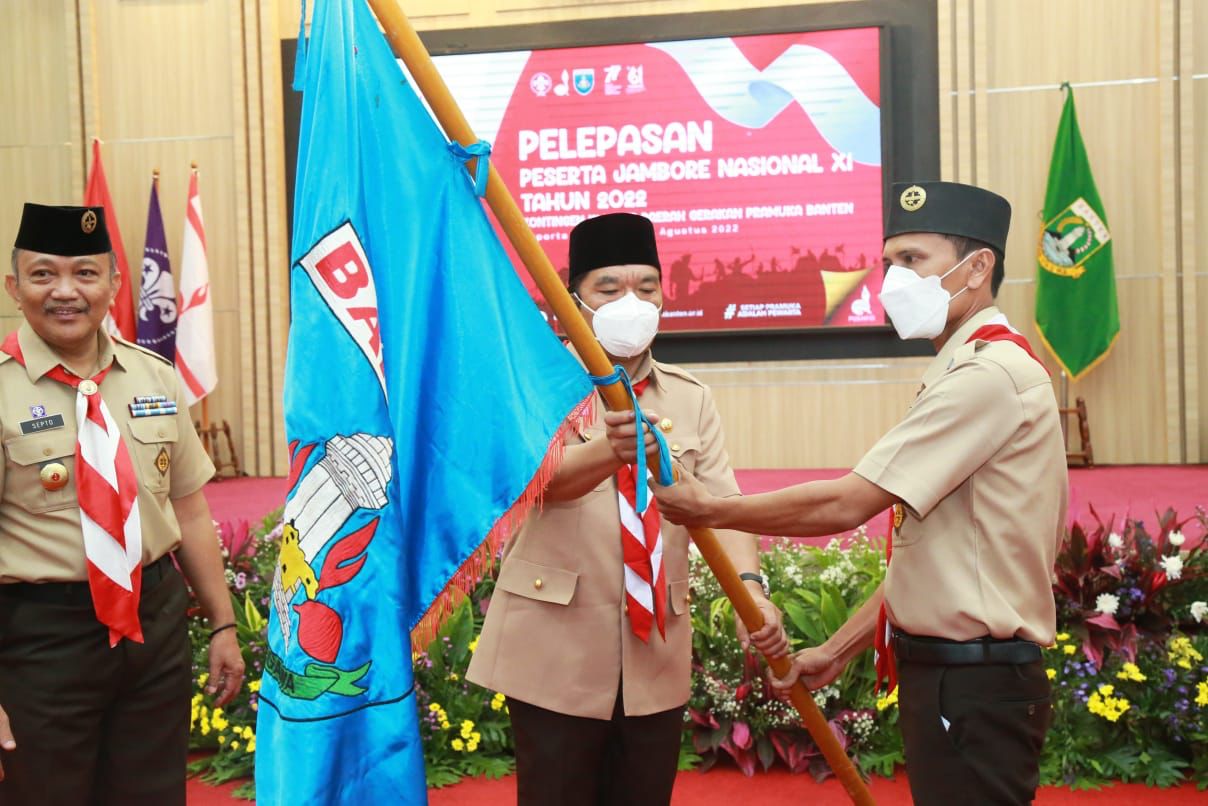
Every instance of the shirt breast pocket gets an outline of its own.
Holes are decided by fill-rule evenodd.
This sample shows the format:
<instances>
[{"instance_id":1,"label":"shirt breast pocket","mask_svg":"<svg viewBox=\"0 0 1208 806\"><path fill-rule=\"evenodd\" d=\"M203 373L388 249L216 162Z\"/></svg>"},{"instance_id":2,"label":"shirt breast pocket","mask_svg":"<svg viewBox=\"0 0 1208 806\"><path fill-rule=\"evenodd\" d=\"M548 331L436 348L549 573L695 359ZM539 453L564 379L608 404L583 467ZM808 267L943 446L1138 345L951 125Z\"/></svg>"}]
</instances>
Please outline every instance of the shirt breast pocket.
<instances>
[{"instance_id":1,"label":"shirt breast pocket","mask_svg":"<svg viewBox=\"0 0 1208 806\"><path fill-rule=\"evenodd\" d=\"M9 463L5 485L8 489L6 497L33 513L49 512L77 505L75 473L76 438L74 432L59 430L56 431L15 437L4 443L4 447ZM48 472L54 472L53 464L61 465L68 482L58 490L47 489L42 478L43 468L49 468Z\"/></svg>"},{"instance_id":2,"label":"shirt breast pocket","mask_svg":"<svg viewBox=\"0 0 1208 806\"><path fill-rule=\"evenodd\" d=\"M695 435L688 435L676 436L672 434L664 434L673 460L677 461L690 473L694 473L700 454L701 446L699 438Z\"/></svg>"},{"instance_id":3,"label":"shirt breast pocket","mask_svg":"<svg viewBox=\"0 0 1208 806\"><path fill-rule=\"evenodd\" d=\"M178 440L178 428L175 416L157 416L130 420L128 425L132 438L129 449L135 474L143 488L154 494L165 494L170 488L170 471L176 444Z\"/></svg>"}]
</instances>

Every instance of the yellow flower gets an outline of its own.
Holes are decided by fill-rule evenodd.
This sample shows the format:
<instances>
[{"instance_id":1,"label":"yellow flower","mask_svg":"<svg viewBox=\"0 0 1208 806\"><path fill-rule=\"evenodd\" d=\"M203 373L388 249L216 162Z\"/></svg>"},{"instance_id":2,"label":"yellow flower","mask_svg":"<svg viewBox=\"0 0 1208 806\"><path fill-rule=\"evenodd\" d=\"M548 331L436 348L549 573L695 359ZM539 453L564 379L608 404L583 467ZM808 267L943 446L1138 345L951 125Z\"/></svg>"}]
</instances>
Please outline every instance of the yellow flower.
<instances>
[{"instance_id":1,"label":"yellow flower","mask_svg":"<svg viewBox=\"0 0 1208 806\"><path fill-rule=\"evenodd\" d=\"M1056 635L1055 638L1056 641L1061 642L1069 640L1070 636L1067 632L1061 632Z\"/></svg>"},{"instance_id":2,"label":"yellow flower","mask_svg":"<svg viewBox=\"0 0 1208 806\"><path fill-rule=\"evenodd\" d=\"M466 748L467 752L475 752L478 748L478 743L472 741L467 744Z\"/></svg>"},{"instance_id":3,"label":"yellow flower","mask_svg":"<svg viewBox=\"0 0 1208 806\"><path fill-rule=\"evenodd\" d=\"M227 736L224 734L220 734L217 738L218 743L221 745L225 745L227 741Z\"/></svg>"},{"instance_id":4,"label":"yellow flower","mask_svg":"<svg viewBox=\"0 0 1208 806\"><path fill-rule=\"evenodd\" d=\"M464 743L461 738L456 738L451 741L451 746L453 750L460 752L464 750Z\"/></svg>"},{"instance_id":5,"label":"yellow flower","mask_svg":"<svg viewBox=\"0 0 1208 806\"><path fill-rule=\"evenodd\" d=\"M261 680L256 680L249 682L247 687L250 692L257 693L261 690Z\"/></svg>"},{"instance_id":6,"label":"yellow flower","mask_svg":"<svg viewBox=\"0 0 1208 806\"><path fill-rule=\"evenodd\" d=\"M240 746L238 741L232 741L230 745L230 749L233 750L238 750Z\"/></svg>"},{"instance_id":7,"label":"yellow flower","mask_svg":"<svg viewBox=\"0 0 1208 806\"><path fill-rule=\"evenodd\" d=\"M1114 692L1114 686L1110 684L1102 684L1097 688L1100 694L1106 697L1110 697Z\"/></svg>"},{"instance_id":8,"label":"yellow flower","mask_svg":"<svg viewBox=\"0 0 1208 806\"><path fill-rule=\"evenodd\" d=\"M1197 683L1197 696L1195 702L1197 705L1203 707L1208 705L1208 681Z\"/></svg>"},{"instance_id":9,"label":"yellow flower","mask_svg":"<svg viewBox=\"0 0 1208 806\"><path fill-rule=\"evenodd\" d=\"M256 748L256 743L254 738L248 742L246 746L246 753L250 754L254 753Z\"/></svg>"},{"instance_id":10,"label":"yellow flower","mask_svg":"<svg viewBox=\"0 0 1208 806\"><path fill-rule=\"evenodd\" d=\"M1067 655L1071 655L1075 654L1076 650L1076 646L1072 644L1067 644L1062 646L1062 651Z\"/></svg>"},{"instance_id":11,"label":"yellow flower","mask_svg":"<svg viewBox=\"0 0 1208 806\"><path fill-rule=\"evenodd\" d=\"M446 720L442 720L440 726L442 730L450 730L450 723Z\"/></svg>"},{"instance_id":12,"label":"yellow flower","mask_svg":"<svg viewBox=\"0 0 1208 806\"><path fill-rule=\"evenodd\" d=\"M1181 668L1191 670L1193 662L1197 663L1203 660L1203 655L1195 649L1188 637L1184 636L1180 636L1170 639L1168 659Z\"/></svg>"},{"instance_id":13,"label":"yellow flower","mask_svg":"<svg viewBox=\"0 0 1208 806\"><path fill-rule=\"evenodd\" d=\"M1130 662L1126 662L1117 674L1117 678L1123 680L1137 682L1143 682L1148 678L1142 673L1137 665Z\"/></svg>"},{"instance_id":14,"label":"yellow flower","mask_svg":"<svg viewBox=\"0 0 1208 806\"><path fill-rule=\"evenodd\" d=\"M883 711L892 706L898 703L898 687L895 687L887 696L877 699L876 704L877 711Z\"/></svg>"},{"instance_id":15,"label":"yellow flower","mask_svg":"<svg viewBox=\"0 0 1208 806\"><path fill-rule=\"evenodd\" d=\"M1114 723L1131 707L1129 701L1124 698L1117 698L1110 696L1113 688L1109 685L1103 685L1087 699L1087 707L1090 712Z\"/></svg>"},{"instance_id":16,"label":"yellow flower","mask_svg":"<svg viewBox=\"0 0 1208 806\"><path fill-rule=\"evenodd\" d=\"M462 720L460 731L462 738L469 739L473 731L474 725L473 721L469 720Z\"/></svg>"},{"instance_id":17,"label":"yellow flower","mask_svg":"<svg viewBox=\"0 0 1208 806\"><path fill-rule=\"evenodd\" d=\"M441 706L436 703L432 703L429 707L429 712L436 713L442 710Z\"/></svg>"},{"instance_id":18,"label":"yellow flower","mask_svg":"<svg viewBox=\"0 0 1208 806\"><path fill-rule=\"evenodd\" d=\"M475 653L480 638L476 636L468 645L468 648L471 653Z\"/></svg>"},{"instance_id":19,"label":"yellow flower","mask_svg":"<svg viewBox=\"0 0 1208 806\"><path fill-rule=\"evenodd\" d=\"M1046 670L1046 674L1049 680L1053 680L1057 675L1056 669L1048 668Z\"/></svg>"},{"instance_id":20,"label":"yellow flower","mask_svg":"<svg viewBox=\"0 0 1208 806\"><path fill-rule=\"evenodd\" d=\"M198 678L198 682L199 686L204 686L207 682L209 677L208 673L202 673Z\"/></svg>"},{"instance_id":21,"label":"yellow flower","mask_svg":"<svg viewBox=\"0 0 1208 806\"><path fill-rule=\"evenodd\" d=\"M460 679L458 674L455 672L451 672L448 676L447 680L453 681L457 681Z\"/></svg>"}]
</instances>

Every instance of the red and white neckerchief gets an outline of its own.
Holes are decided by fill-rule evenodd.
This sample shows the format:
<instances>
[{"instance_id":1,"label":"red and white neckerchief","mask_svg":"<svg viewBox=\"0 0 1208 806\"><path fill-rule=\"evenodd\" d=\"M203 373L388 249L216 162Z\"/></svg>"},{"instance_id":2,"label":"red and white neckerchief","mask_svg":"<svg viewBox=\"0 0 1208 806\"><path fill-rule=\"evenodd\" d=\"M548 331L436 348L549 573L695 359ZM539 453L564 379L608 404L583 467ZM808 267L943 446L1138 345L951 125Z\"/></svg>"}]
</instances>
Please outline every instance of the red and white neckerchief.
<instances>
[{"instance_id":1,"label":"red and white neckerchief","mask_svg":"<svg viewBox=\"0 0 1208 806\"><path fill-rule=\"evenodd\" d=\"M141 525L137 497L137 480L129 454L118 426L100 395L100 386L111 365L90 379L79 379L58 364L44 376L76 389L77 442L75 456L76 485L90 590L97 619L109 628L110 645L115 646L123 638L143 643L139 613L142 543ZM25 367L25 360L15 331L0 348Z\"/></svg>"},{"instance_id":2,"label":"red and white neckerchief","mask_svg":"<svg viewBox=\"0 0 1208 806\"><path fill-rule=\"evenodd\" d=\"M888 621L886 606L883 602L879 610L874 638L874 659L877 678L876 691L884 681L889 692L897 686L896 664L892 643L892 626ZM1043 363L1033 350L1025 337L1011 326L1005 315L1000 313L979 328L967 339L966 343L977 341L1009 341L1020 347L1043 367ZM892 530L895 534L904 522L905 512L901 503L893 506L893 525ZM891 561L893 536L886 540L886 565Z\"/></svg>"},{"instance_id":3,"label":"red and white neckerchief","mask_svg":"<svg viewBox=\"0 0 1208 806\"><path fill-rule=\"evenodd\" d=\"M636 492L635 465L626 465L619 469L617 476L618 498L621 529L620 533L623 551L626 610L634 634L644 642L649 642L652 624L656 625L661 636L665 638L666 586L663 562L663 542L661 532L661 521L652 491L648 491L646 510L639 513L636 509ZM634 393L640 396L648 385L650 378L633 384ZM642 479L641 483L649 485L648 479Z\"/></svg>"}]
</instances>

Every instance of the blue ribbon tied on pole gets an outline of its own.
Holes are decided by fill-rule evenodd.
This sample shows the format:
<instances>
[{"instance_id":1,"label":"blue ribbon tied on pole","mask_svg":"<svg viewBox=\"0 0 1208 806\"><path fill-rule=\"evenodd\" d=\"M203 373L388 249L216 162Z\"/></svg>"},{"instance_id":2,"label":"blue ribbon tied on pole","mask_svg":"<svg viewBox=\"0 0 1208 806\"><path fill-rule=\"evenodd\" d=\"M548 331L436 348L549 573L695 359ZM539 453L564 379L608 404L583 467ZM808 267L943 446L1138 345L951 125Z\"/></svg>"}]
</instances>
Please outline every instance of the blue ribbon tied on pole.
<instances>
[{"instance_id":1,"label":"blue ribbon tied on pole","mask_svg":"<svg viewBox=\"0 0 1208 806\"><path fill-rule=\"evenodd\" d=\"M629 375L621 365L615 365L613 374L605 376L588 375L590 379L596 387L607 386L617 382L622 383L631 400L639 427L635 436L637 450L636 475L635 510L639 513L644 513L648 505L648 485L644 483L647 477L647 462L644 447L644 433L647 429L653 434L658 447L659 465L656 480L662 486L671 486L676 482L671 464L672 460L664 435L649 419L641 409Z\"/></svg>"}]
</instances>

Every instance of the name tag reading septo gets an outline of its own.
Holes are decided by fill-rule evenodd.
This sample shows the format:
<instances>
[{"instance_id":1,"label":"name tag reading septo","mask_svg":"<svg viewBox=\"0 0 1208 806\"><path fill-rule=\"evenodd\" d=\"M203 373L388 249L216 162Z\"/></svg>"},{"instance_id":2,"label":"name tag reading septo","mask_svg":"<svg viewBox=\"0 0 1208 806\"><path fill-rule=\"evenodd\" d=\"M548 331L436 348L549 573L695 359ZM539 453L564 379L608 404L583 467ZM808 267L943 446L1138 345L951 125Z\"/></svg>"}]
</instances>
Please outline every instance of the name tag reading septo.
<instances>
[{"instance_id":1,"label":"name tag reading septo","mask_svg":"<svg viewBox=\"0 0 1208 806\"><path fill-rule=\"evenodd\" d=\"M63 415L59 414L45 416L19 423L21 432L26 435L43 432L43 431L61 428L65 426Z\"/></svg>"}]
</instances>

